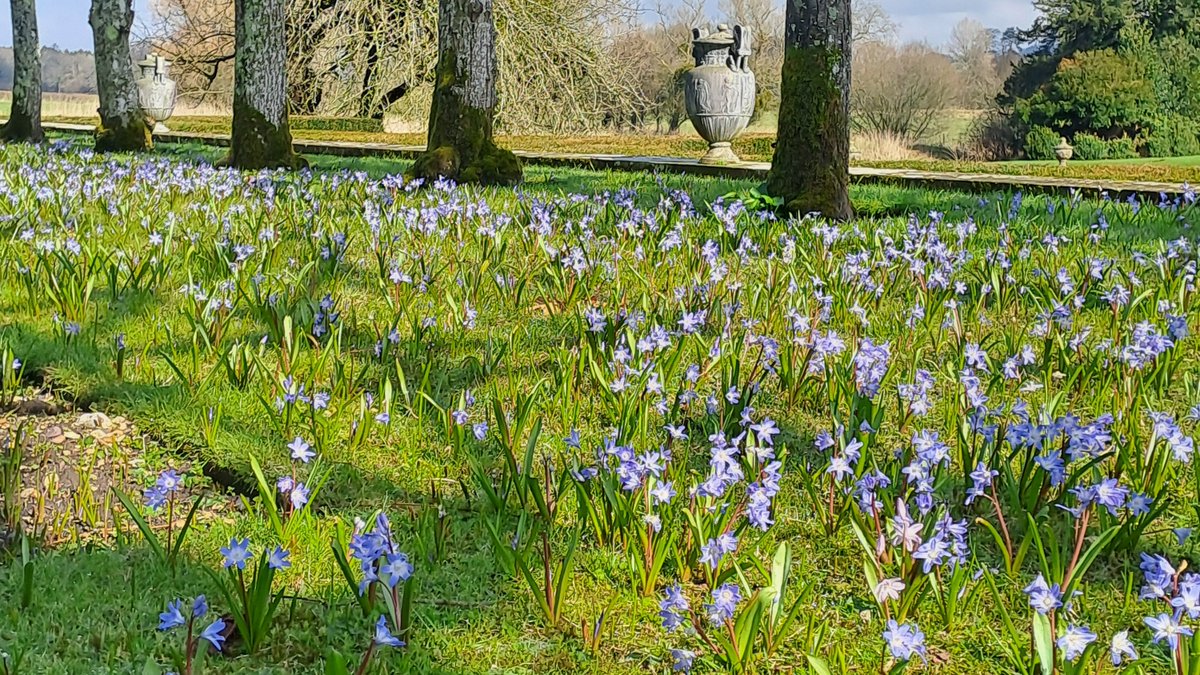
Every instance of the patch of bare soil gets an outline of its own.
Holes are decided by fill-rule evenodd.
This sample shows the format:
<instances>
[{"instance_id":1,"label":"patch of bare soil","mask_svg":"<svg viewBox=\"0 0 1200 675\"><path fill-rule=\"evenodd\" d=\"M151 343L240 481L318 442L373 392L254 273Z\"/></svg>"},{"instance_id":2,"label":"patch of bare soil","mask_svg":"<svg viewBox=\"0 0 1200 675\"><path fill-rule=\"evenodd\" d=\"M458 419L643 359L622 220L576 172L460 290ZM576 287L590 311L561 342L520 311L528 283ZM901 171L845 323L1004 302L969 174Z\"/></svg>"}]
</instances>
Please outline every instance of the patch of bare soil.
<instances>
[{"instance_id":1,"label":"patch of bare soil","mask_svg":"<svg viewBox=\"0 0 1200 675\"><path fill-rule=\"evenodd\" d=\"M181 474L190 474L188 464L171 458L128 419L99 412L79 412L69 404L46 396L18 399L10 409L0 413L0 550L16 540L20 531L33 536L43 547L98 544L113 541L119 531L127 535L136 529L114 494L114 488L128 495L134 503L141 505L144 492L162 471L170 468ZM199 471L188 477L179 503L190 504L195 495L211 495ZM198 521L216 519L222 499L212 495L195 515ZM167 513L143 511L154 529L167 528ZM181 526L188 508L176 509L176 527Z\"/></svg>"}]
</instances>

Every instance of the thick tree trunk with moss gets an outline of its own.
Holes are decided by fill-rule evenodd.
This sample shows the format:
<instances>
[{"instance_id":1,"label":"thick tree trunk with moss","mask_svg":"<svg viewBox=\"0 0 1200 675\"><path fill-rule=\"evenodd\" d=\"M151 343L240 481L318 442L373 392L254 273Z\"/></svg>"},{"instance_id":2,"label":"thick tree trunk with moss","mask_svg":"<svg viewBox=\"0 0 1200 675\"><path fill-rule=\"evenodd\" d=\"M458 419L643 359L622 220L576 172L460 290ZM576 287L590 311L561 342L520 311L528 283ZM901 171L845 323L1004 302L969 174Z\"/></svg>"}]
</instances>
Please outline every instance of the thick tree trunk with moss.
<instances>
[{"instance_id":1,"label":"thick tree trunk with moss","mask_svg":"<svg viewBox=\"0 0 1200 675\"><path fill-rule=\"evenodd\" d=\"M235 0L235 59L232 133L229 162L231 166L246 169L279 168L296 168L302 161L295 155L288 120L286 62L286 0Z\"/></svg>"},{"instance_id":2,"label":"thick tree trunk with moss","mask_svg":"<svg viewBox=\"0 0 1200 675\"><path fill-rule=\"evenodd\" d=\"M11 0L11 12L13 28L14 75L12 93L12 104L8 120L0 129L0 139L7 141L37 142L43 139L41 123L41 69L40 48L37 27L35 0Z\"/></svg>"},{"instance_id":3,"label":"thick tree trunk with moss","mask_svg":"<svg viewBox=\"0 0 1200 675\"><path fill-rule=\"evenodd\" d=\"M785 57L782 74L778 138L767 187L772 195L783 198L788 211L804 214L818 212L830 218L849 219L853 214L848 192L850 140L851 14L851 0L787 0L785 35Z\"/></svg>"},{"instance_id":4,"label":"thick tree trunk with moss","mask_svg":"<svg viewBox=\"0 0 1200 675\"><path fill-rule=\"evenodd\" d=\"M96 149L100 151L135 151L148 149L152 144L149 126L140 107L129 42L133 17L132 0L92 0L89 21L94 35L94 51L101 124L96 136Z\"/></svg>"},{"instance_id":5,"label":"thick tree trunk with moss","mask_svg":"<svg viewBox=\"0 0 1200 675\"><path fill-rule=\"evenodd\" d=\"M445 177L460 182L491 184L514 184L522 178L520 161L511 152L495 146L493 132L497 94L498 68L495 51L496 33L493 14L493 0L439 0L439 56L428 133L427 152L419 157L410 171L411 176L427 179Z\"/></svg>"}]
</instances>

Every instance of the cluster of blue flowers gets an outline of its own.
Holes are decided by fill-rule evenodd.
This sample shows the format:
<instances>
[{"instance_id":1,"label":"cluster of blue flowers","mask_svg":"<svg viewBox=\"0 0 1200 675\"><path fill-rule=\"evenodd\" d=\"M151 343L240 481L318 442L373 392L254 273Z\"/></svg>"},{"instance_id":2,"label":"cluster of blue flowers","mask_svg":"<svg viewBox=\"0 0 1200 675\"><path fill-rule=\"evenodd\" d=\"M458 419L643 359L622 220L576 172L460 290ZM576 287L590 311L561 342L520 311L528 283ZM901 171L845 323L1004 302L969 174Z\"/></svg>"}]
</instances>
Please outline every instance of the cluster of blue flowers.
<instances>
[{"instance_id":1,"label":"cluster of blue flowers","mask_svg":"<svg viewBox=\"0 0 1200 675\"><path fill-rule=\"evenodd\" d=\"M1139 595L1142 600L1150 600L1163 603L1169 607L1171 611L1144 618L1144 622L1154 633L1153 642L1165 642L1174 653L1180 648L1180 638L1194 636L1194 629L1186 624L1187 620L1195 621L1200 619L1200 575L1182 572L1182 568L1177 570L1164 556L1143 554L1139 565L1145 579Z\"/></svg>"},{"instance_id":2,"label":"cluster of blue flowers","mask_svg":"<svg viewBox=\"0 0 1200 675\"><path fill-rule=\"evenodd\" d=\"M240 539L232 538L227 546L220 548L223 567L227 569L235 569L239 571L244 571L248 562L252 561L254 556L249 538ZM270 569L278 571L291 568L290 552L277 545L273 550L267 552L267 559Z\"/></svg>"},{"instance_id":3,"label":"cluster of blue flowers","mask_svg":"<svg viewBox=\"0 0 1200 675\"><path fill-rule=\"evenodd\" d=\"M393 541L390 523L385 514L377 515L374 528L367 530L365 524L357 523L350 544L350 556L359 562L363 577L360 583L360 593L365 593L372 583L384 583L390 590L408 580L414 571L414 567L406 554L398 550Z\"/></svg>"},{"instance_id":4,"label":"cluster of blue flowers","mask_svg":"<svg viewBox=\"0 0 1200 675\"><path fill-rule=\"evenodd\" d=\"M183 488L183 477L173 470L165 470L158 477L154 485L144 491L144 498L147 506L152 509L157 510L161 508Z\"/></svg>"},{"instance_id":5,"label":"cluster of blue flowers","mask_svg":"<svg viewBox=\"0 0 1200 675\"><path fill-rule=\"evenodd\" d=\"M184 610L184 601L180 599L169 602L165 611L160 614L158 629L164 632L171 631L177 628L187 626L189 644L185 645L190 655L194 649L193 638L193 622L202 619L208 614L209 609L205 596L201 595L194 599L185 617ZM226 623L222 618L218 617L198 634L199 639L206 641L217 651L222 650L226 639L225 633Z\"/></svg>"}]
</instances>

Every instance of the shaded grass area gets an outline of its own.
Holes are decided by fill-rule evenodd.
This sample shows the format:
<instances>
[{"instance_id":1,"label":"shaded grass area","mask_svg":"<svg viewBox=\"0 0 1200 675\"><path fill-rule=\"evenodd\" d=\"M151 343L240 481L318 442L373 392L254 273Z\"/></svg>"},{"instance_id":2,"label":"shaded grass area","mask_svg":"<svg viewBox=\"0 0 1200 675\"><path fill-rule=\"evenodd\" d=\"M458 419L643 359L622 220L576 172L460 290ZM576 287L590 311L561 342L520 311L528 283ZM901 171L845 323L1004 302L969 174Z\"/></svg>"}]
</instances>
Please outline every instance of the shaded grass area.
<instances>
[{"instance_id":1,"label":"shaded grass area","mask_svg":"<svg viewBox=\"0 0 1200 675\"><path fill-rule=\"evenodd\" d=\"M707 144L695 133L680 133L668 135L617 134L574 136L530 135L514 135L498 134L496 139L498 144L509 149L537 152L551 152L656 156L701 157L707 150ZM424 133L392 133L300 128L292 127L293 137L297 139L396 144L401 145L424 145L426 138ZM774 133L755 132L743 134L734 141L734 150L742 159L750 161L770 161L773 154ZM229 119L219 117L182 117L170 120L170 129L182 132L229 134ZM94 124L95 120L88 118L61 117L49 121L77 124Z\"/></svg>"},{"instance_id":2,"label":"shaded grass area","mask_svg":"<svg viewBox=\"0 0 1200 675\"><path fill-rule=\"evenodd\" d=\"M684 190L690 194L694 202L703 206L725 196L746 192L760 185L754 181L663 173L612 171L595 171L566 167L546 167L533 165L525 167L525 179L520 189L550 196L575 193L589 194L630 190L638 192L648 203L663 190ZM852 201L859 218L881 218L905 216L910 214L925 215L932 211L946 212L969 208L990 197L949 190L939 190L882 184L856 184L851 187ZM345 158L326 155L306 156L314 171L360 170L373 178L403 174L412 161L399 158L375 157ZM161 144L157 151L166 155L186 160L215 161L223 155L221 150L198 144Z\"/></svg>"},{"instance_id":3,"label":"shaded grass area","mask_svg":"<svg viewBox=\"0 0 1200 675\"><path fill-rule=\"evenodd\" d=\"M452 556L434 563L422 558L417 612L419 637L409 652L386 654L377 673L663 673L669 666L656 620L657 599L639 597L629 589L625 560L598 547L583 551L566 615L589 620L606 610L610 618L602 650L594 656L582 648L574 625L563 633L545 630L533 617L530 596L494 566L482 516L459 503L450 521ZM180 301L171 287L155 297L100 298L106 309L85 339L65 347L46 314L11 311L0 322L0 335L26 360L28 367L85 404L125 413L177 451L178 458L232 472L231 485L244 490L247 450L266 454L275 470L283 464L277 436L255 395L216 383L192 387L178 381L155 350L142 352L137 381L117 380L113 371L112 335L125 332L130 344L162 346L172 340L154 325L159 320L181 326ZM0 650L24 654L28 671L36 673L135 672L147 655L170 655L179 645L151 628L166 599L216 591L198 568L217 565L216 549L233 534L266 538L230 508L230 519L198 534L188 548L195 561L173 580L139 548L48 553L37 562L38 598L30 611L16 611L18 582L15 565L0 586L0 607L8 608L0 625ZM394 515L398 541L417 542L422 536L417 523L430 482L462 480L464 469L433 422L399 418L385 436L357 453L335 453L334 487L322 497L323 514L350 519L383 507ZM287 579L289 594L304 598L286 604L287 621L264 654L210 659L210 673L317 673L326 646L356 654L369 627L334 573L328 546L329 530L318 527L301 535L293 552L296 572ZM832 622L831 642L842 645L855 663L875 665L880 659L873 606L860 578L858 544L846 529L831 539L819 531L792 475L780 496L777 538L795 541L801 579L814 584L818 599L805 613ZM711 179L533 167L521 189L539 196L634 189L643 203L654 204L666 189L686 189L700 207L728 192L747 189L751 183ZM1007 195L987 197L882 186L858 186L853 194L862 229L901 228L908 215L924 216L931 211L959 214L1009 208ZM549 355L562 344L573 318L507 312L488 316L488 337L513 340L518 350L510 365L522 374L544 374L556 368ZM931 673L979 673L997 668L994 626L982 611L967 613L955 628L932 633ZM1110 560L1079 602L1118 625L1132 625L1138 618L1123 580L1136 570L1136 558ZM466 386L505 385L511 374L473 375L466 362L484 349L482 336L419 355L439 363L433 389L447 395ZM1156 239L1179 237L1182 225L1166 221L1147 228L1114 223L1114 250L1153 248ZM322 175L350 169L378 177L404 170L404 161L315 157L312 169ZM798 447L811 446L811 431L821 426L818 409L802 408L786 420L784 439ZM331 290L357 300L346 310L362 315L381 309L367 297L368 281L352 273ZM1018 237L1039 235L1033 221L1048 211L1049 198L1027 199L1027 220L1013 226ZM206 448L199 431L208 408L223 410L220 444ZM1062 218L1063 231L1085 231L1096 205L1087 202ZM220 151L196 146L170 146L159 152L180 159L215 159ZM800 662L803 645L791 643L779 660L782 671ZM1019 583L1002 586L1013 608L1024 605ZM0 289L0 307L13 308L19 288ZM880 337L900 337L906 329L897 325L879 327ZM244 326L234 338L250 338L256 332ZM512 196L496 190L489 195L499 203ZM175 347L186 354L186 342L177 338Z\"/></svg>"}]
</instances>

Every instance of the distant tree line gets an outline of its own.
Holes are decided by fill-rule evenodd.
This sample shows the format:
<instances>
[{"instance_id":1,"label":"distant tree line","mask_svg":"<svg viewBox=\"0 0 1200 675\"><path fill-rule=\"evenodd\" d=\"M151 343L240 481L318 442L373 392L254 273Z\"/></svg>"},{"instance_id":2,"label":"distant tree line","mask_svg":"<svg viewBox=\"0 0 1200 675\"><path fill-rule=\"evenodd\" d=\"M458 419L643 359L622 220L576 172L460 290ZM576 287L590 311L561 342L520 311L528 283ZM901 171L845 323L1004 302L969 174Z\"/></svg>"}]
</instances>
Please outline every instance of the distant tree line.
<instances>
[{"instance_id":1,"label":"distant tree line","mask_svg":"<svg viewBox=\"0 0 1200 675\"><path fill-rule=\"evenodd\" d=\"M96 82L94 61L91 52L80 50L72 51L59 49L52 47L42 47L41 52L41 89L45 92L87 94L96 94ZM11 90L14 82L14 55L12 47L0 47L0 90Z\"/></svg>"}]
</instances>

